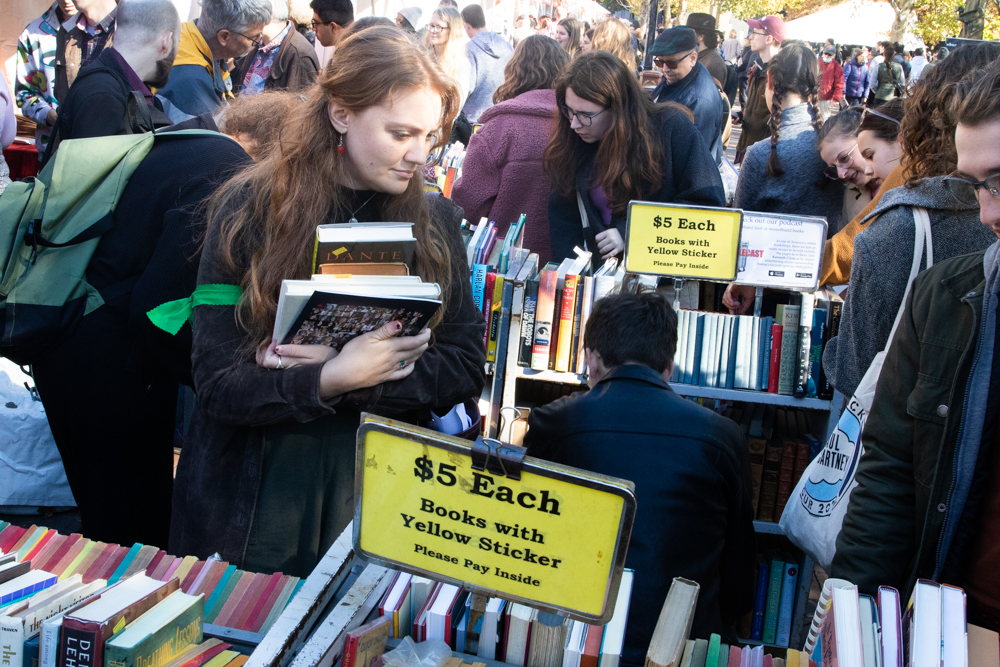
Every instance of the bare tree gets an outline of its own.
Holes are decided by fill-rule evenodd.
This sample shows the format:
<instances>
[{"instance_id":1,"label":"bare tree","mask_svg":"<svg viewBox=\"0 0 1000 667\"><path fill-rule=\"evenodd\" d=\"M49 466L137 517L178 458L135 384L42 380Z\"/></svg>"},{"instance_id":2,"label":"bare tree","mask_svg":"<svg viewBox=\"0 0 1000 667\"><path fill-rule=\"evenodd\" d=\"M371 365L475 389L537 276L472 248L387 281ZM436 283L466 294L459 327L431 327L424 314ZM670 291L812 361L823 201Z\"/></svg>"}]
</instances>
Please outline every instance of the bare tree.
<instances>
[{"instance_id":1,"label":"bare tree","mask_svg":"<svg viewBox=\"0 0 1000 667\"><path fill-rule=\"evenodd\" d=\"M895 12L895 18L890 31L890 39L894 42L899 42L903 40L907 28L915 18L914 0L888 0Z\"/></svg>"}]
</instances>

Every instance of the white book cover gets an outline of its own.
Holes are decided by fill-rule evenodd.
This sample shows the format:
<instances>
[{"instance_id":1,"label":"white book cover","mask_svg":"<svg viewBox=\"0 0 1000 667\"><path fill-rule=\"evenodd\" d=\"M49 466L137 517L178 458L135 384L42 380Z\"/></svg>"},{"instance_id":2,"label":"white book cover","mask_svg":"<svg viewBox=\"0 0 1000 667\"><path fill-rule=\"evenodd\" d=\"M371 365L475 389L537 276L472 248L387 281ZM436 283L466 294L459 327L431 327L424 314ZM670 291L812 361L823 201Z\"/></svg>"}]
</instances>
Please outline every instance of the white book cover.
<instances>
[{"instance_id":1,"label":"white book cover","mask_svg":"<svg viewBox=\"0 0 1000 667\"><path fill-rule=\"evenodd\" d=\"M461 590L458 586L443 584L427 615L427 640L436 639L444 641L446 636L446 630L447 616Z\"/></svg>"},{"instance_id":2,"label":"white book cover","mask_svg":"<svg viewBox=\"0 0 1000 667\"><path fill-rule=\"evenodd\" d=\"M913 589L907 609L909 625L909 638L908 667L940 667L941 651L941 596L940 585L930 580L919 579Z\"/></svg>"},{"instance_id":3,"label":"white book cover","mask_svg":"<svg viewBox=\"0 0 1000 667\"><path fill-rule=\"evenodd\" d=\"M586 637L587 624L580 621L570 621L571 626L567 633L562 663L562 667L579 667Z\"/></svg>"},{"instance_id":4,"label":"white book cover","mask_svg":"<svg viewBox=\"0 0 1000 667\"><path fill-rule=\"evenodd\" d=\"M496 659L497 635L498 624L501 615L505 607L506 602L498 598L490 598L487 604L485 612L483 616L478 649L478 656L492 660Z\"/></svg>"},{"instance_id":5,"label":"white book cover","mask_svg":"<svg viewBox=\"0 0 1000 667\"><path fill-rule=\"evenodd\" d=\"M629 606L631 597L634 574L632 570L627 569L623 572L612 618L606 626L601 648L601 653L599 661L599 667L618 667L623 647Z\"/></svg>"},{"instance_id":6,"label":"white book cover","mask_svg":"<svg viewBox=\"0 0 1000 667\"><path fill-rule=\"evenodd\" d=\"M941 588L941 632L942 644L941 667L968 667L968 647L966 617L966 593L960 588L944 584Z\"/></svg>"}]
</instances>

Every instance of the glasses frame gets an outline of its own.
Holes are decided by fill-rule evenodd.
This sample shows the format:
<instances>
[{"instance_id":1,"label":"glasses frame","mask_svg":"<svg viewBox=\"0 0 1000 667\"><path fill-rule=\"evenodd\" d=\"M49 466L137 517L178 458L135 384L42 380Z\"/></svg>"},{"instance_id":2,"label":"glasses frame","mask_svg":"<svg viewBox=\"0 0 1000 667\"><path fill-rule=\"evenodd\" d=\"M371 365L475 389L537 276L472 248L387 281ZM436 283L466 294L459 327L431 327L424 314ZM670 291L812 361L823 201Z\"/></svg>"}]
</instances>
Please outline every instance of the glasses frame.
<instances>
[{"instance_id":1,"label":"glasses frame","mask_svg":"<svg viewBox=\"0 0 1000 667\"><path fill-rule=\"evenodd\" d=\"M839 168L848 169L855 166L852 154L860 147L856 142L854 147L845 154L841 153L836 159L837 165L827 165L823 171L824 176L832 180L842 180L839 174Z\"/></svg>"},{"instance_id":2,"label":"glasses frame","mask_svg":"<svg viewBox=\"0 0 1000 667\"><path fill-rule=\"evenodd\" d=\"M443 26L439 24L432 23L428 23L426 27L427 31L433 33L437 33L441 32L450 31L450 25Z\"/></svg>"},{"instance_id":3,"label":"glasses frame","mask_svg":"<svg viewBox=\"0 0 1000 667\"><path fill-rule=\"evenodd\" d=\"M255 39L241 32L234 31L236 34L241 36L250 42L254 47L258 49L262 48L264 35L262 34Z\"/></svg>"},{"instance_id":4,"label":"glasses frame","mask_svg":"<svg viewBox=\"0 0 1000 667\"><path fill-rule=\"evenodd\" d=\"M317 26L326 26L335 23L335 21L323 22L325 21L318 21L313 18L310 22L311 27L315 31Z\"/></svg>"},{"instance_id":5,"label":"glasses frame","mask_svg":"<svg viewBox=\"0 0 1000 667\"><path fill-rule=\"evenodd\" d=\"M560 106L560 110L563 116L568 119L571 123L574 116L582 126L588 127L592 126L592 119L608 110L605 108L593 114L586 114L582 112L573 110L564 104Z\"/></svg>"},{"instance_id":6,"label":"glasses frame","mask_svg":"<svg viewBox=\"0 0 1000 667\"><path fill-rule=\"evenodd\" d=\"M956 172L942 179L947 189L954 199L962 204L970 204L973 202L968 202L962 199L957 193L956 187L963 185L972 186L977 205L981 203L980 192L980 188L985 189L988 193L994 197L1000 197L1000 173L994 174L983 181L974 181L958 175ZM990 181L994 181L993 185L990 185Z\"/></svg>"},{"instance_id":7,"label":"glasses frame","mask_svg":"<svg viewBox=\"0 0 1000 667\"><path fill-rule=\"evenodd\" d=\"M866 107L857 106L851 107L848 110L859 111L861 115L860 116L859 125L863 123L866 117L869 113L878 117L896 124L897 125L901 125L901 121L882 113L871 107Z\"/></svg>"},{"instance_id":8,"label":"glasses frame","mask_svg":"<svg viewBox=\"0 0 1000 667\"><path fill-rule=\"evenodd\" d=\"M680 58L673 60L668 59L664 57L656 56L653 57L653 64L661 68L665 66L671 70L676 70L683 61L693 53L697 53L697 50L692 50Z\"/></svg>"}]
</instances>

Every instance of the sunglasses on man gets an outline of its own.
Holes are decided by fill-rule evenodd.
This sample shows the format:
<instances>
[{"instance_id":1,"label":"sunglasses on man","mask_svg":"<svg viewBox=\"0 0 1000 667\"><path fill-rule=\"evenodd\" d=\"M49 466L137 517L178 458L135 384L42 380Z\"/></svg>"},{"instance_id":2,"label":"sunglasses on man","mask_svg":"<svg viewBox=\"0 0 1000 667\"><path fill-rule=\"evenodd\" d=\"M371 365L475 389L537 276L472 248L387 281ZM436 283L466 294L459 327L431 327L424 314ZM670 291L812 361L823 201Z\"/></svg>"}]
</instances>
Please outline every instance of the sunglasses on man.
<instances>
[{"instance_id":1,"label":"sunglasses on man","mask_svg":"<svg viewBox=\"0 0 1000 667\"><path fill-rule=\"evenodd\" d=\"M671 70L676 70L684 59L688 58L694 51L690 51L679 58L671 59L657 56L653 58L653 63L658 67L666 67Z\"/></svg>"}]
</instances>

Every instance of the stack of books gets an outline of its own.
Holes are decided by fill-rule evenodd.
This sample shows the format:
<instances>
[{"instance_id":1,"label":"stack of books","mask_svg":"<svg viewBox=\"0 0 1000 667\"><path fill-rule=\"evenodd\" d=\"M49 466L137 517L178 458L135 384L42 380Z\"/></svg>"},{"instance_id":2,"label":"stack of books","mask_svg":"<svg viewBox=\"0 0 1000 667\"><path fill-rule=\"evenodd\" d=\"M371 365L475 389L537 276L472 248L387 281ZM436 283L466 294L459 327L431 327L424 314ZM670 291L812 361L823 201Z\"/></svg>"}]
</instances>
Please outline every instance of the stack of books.
<instances>
[{"instance_id":1,"label":"stack of books","mask_svg":"<svg viewBox=\"0 0 1000 667\"><path fill-rule=\"evenodd\" d=\"M278 573L269 575L246 572L216 558L175 557L153 546L135 544L131 548L89 540L78 534L67 535L39 526L23 528L0 522L0 634L19 661L5 663L5 667L56 667L58 651L64 633L62 623L88 600L103 599L101 610L111 605L108 591L119 597L126 591L159 591L158 603L175 592L185 595L171 604L178 604L177 618L192 613L193 599L197 599L198 639L200 643L202 622L264 635L303 583L298 578ZM129 623L150 608L135 608L123 623ZM121 619L114 620L113 629L120 630ZM160 667L163 663L143 663L145 667ZM189 617L183 627L192 624Z\"/></svg>"},{"instance_id":2,"label":"stack of books","mask_svg":"<svg viewBox=\"0 0 1000 667\"><path fill-rule=\"evenodd\" d=\"M758 555L757 576L755 582L753 611L743 618L738 629L740 636L748 640L783 647L789 646L800 567L798 560L792 557L773 554L769 557Z\"/></svg>"},{"instance_id":3,"label":"stack of books","mask_svg":"<svg viewBox=\"0 0 1000 667\"><path fill-rule=\"evenodd\" d=\"M427 169L424 178L438 188L445 197L450 198L454 183L462 174L462 166L466 152L465 146L460 141L445 146L439 163Z\"/></svg>"},{"instance_id":4,"label":"stack of books","mask_svg":"<svg viewBox=\"0 0 1000 667\"><path fill-rule=\"evenodd\" d=\"M467 257L471 273L472 290L474 302L481 311L487 323L487 328L484 341L487 351L487 361L495 361L500 319L502 297L505 278L514 261L527 254L522 247L526 216L521 214L518 220L510 225L506 234L502 239L498 238L496 222L483 218L473 230L467 241Z\"/></svg>"},{"instance_id":5,"label":"stack of books","mask_svg":"<svg viewBox=\"0 0 1000 667\"><path fill-rule=\"evenodd\" d=\"M482 608L474 607L472 595L455 586L400 572L396 574L378 605L378 616L388 619L389 635L396 638L410 636L417 642L435 639L446 642L454 651L500 661L519 667L617 667L623 647L628 609L632 589L633 571L624 570L612 619L606 626L590 625L497 598L488 598Z\"/></svg>"}]
</instances>

